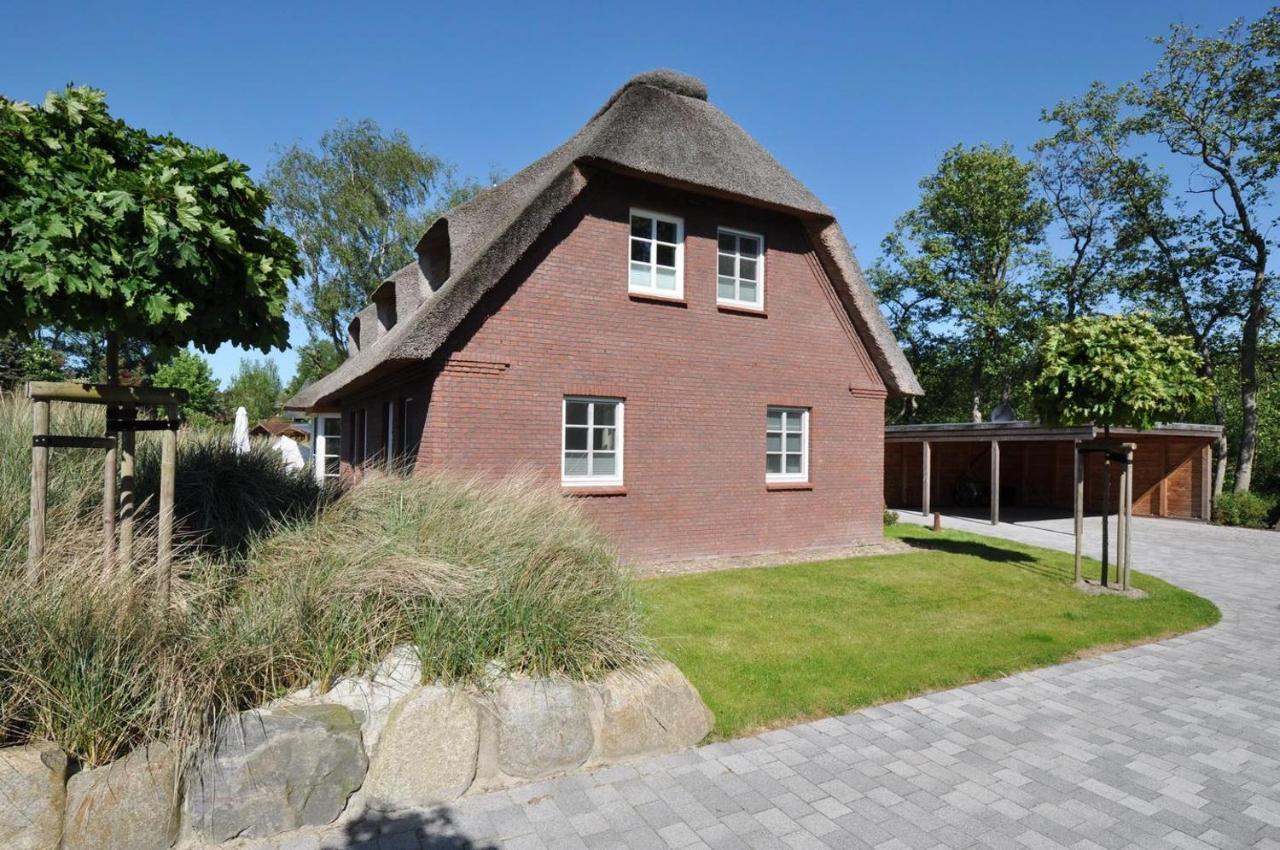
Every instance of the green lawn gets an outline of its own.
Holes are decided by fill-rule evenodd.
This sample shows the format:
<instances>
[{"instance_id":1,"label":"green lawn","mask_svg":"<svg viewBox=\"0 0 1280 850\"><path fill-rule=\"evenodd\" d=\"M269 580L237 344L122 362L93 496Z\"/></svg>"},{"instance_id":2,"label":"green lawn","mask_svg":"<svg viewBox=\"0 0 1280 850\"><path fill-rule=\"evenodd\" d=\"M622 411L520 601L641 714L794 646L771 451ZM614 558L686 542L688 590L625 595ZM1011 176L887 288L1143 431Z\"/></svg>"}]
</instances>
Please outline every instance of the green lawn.
<instances>
[{"instance_id":1,"label":"green lawn","mask_svg":"<svg viewBox=\"0 0 1280 850\"><path fill-rule=\"evenodd\" d=\"M899 525L886 532L919 548L915 552L776 567L721 571L643 581L638 585L651 634L698 688L717 718L713 738L733 738L757 730L855 709L1066 660L1082 652L1147 641L1216 623L1220 615L1213 603L1157 579L1134 572L1134 583L1150 595L1140 600L1085 595L1071 587L1072 557L1065 554L972 534ZM1086 570L1096 577L1098 563L1089 561Z\"/></svg>"}]
</instances>

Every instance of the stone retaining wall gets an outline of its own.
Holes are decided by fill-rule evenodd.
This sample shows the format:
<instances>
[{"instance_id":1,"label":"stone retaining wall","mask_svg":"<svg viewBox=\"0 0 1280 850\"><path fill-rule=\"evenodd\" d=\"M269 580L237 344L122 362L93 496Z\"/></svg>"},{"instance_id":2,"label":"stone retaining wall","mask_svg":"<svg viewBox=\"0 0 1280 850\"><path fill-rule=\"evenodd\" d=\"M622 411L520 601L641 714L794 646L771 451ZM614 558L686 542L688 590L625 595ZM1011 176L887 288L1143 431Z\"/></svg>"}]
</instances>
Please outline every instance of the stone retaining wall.
<instances>
[{"instance_id":1,"label":"stone retaining wall","mask_svg":"<svg viewBox=\"0 0 1280 850\"><path fill-rule=\"evenodd\" d=\"M194 755L179 776L174 754L165 745L151 745L108 765L68 776L67 757L49 744L0 749L0 847L29 850L165 850L171 846L210 847L235 839L262 838L358 816L369 810L386 812L427 807L456 798L693 746L709 733L713 719L693 685L670 663L660 662L639 670L614 672L600 683L500 678L482 690L419 685L421 673L411 652L404 648L388 657L367 679L342 680L326 693L304 690L270 705L223 720L209 745Z\"/></svg>"}]
</instances>

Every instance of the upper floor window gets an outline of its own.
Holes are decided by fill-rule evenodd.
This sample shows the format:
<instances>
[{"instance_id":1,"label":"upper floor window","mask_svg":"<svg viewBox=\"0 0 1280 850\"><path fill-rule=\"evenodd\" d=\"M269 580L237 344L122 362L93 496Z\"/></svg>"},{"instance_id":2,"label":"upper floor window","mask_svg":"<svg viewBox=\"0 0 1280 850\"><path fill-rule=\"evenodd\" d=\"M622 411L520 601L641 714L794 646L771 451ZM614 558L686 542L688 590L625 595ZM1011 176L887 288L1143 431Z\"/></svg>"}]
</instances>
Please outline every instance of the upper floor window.
<instances>
[{"instance_id":1,"label":"upper floor window","mask_svg":"<svg viewBox=\"0 0 1280 850\"><path fill-rule=\"evenodd\" d=\"M809 410L802 408L769 407L767 411L766 430L766 482L806 482L808 478L808 440Z\"/></svg>"},{"instance_id":2,"label":"upper floor window","mask_svg":"<svg viewBox=\"0 0 1280 850\"><path fill-rule=\"evenodd\" d=\"M675 298L683 298L683 223L681 219L656 213L633 209L630 216L629 291Z\"/></svg>"},{"instance_id":3,"label":"upper floor window","mask_svg":"<svg viewBox=\"0 0 1280 850\"><path fill-rule=\"evenodd\" d=\"M567 485L618 485L622 483L623 404L621 400L583 397L566 397L563 402L562 482Z\"/></svg>"},{"instance_id":4,"label":"upper floor window","mask_svg":"<svg viewBox=\"0 0 1280 850\"><path fill-rule=\"evenodd\" d=\"M763 237L757 234L720 227L718 235L717 300L721 303L759 308L763 307L764 270Z\"/></svg>"}]
</instances>

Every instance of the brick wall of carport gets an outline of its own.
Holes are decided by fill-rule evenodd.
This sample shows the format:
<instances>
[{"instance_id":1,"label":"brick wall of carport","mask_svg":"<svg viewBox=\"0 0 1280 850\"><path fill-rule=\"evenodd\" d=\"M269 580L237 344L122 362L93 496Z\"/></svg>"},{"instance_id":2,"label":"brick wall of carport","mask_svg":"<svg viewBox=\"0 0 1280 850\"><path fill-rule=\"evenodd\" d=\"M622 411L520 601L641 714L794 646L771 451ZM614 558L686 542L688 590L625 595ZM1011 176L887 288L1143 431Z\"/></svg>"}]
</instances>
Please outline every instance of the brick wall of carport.
<instances>
[{"instance_id":1,"label":"brick wall of carport","mask_svg":"<svg viewBox=\"0 0 1280 850\"><path fill-rule=\"evenodd\" d=\"M1134 434L1115 438L1135 443L1133 505L1134 515L1204 519L1203 494L1212 437ZM1058 509L1069 512L1072 508L1072 439L1028 440L1000 440L1001 506ZM935 509L954 507L953 495L958 482L967 475L987 485L990 477L990 439L966 441L931 441L930 506ZM885 440L885 503L894 509L921 509L923 451L921 440L895 441ZM1087 456L1085 480L1086 510L1100 512L1103 504L1103 464L1100 455ZM1112 469L1112 510L1119 502L1119 475Z\"/></svg>"}]
</instances>

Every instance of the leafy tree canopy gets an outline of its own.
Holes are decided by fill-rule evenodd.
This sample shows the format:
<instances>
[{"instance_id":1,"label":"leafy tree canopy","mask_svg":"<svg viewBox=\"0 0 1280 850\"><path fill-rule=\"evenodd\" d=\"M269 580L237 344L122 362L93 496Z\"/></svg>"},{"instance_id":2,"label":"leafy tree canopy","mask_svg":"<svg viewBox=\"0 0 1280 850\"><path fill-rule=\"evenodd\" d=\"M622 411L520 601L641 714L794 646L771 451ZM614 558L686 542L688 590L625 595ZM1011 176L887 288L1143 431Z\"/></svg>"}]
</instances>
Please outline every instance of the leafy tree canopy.
<instances>
[{"instance_id":1,"label":"leafy tree canopy","mask_svg":"<svg viewBox=\"0 0 1280 850\"><path fill-rule=\"evenodd\" d=\"M1030 385L1032 401L1041 422L1052 427L1088 425L1145 428L1183 415L1205 402L1208 395L1208 381L1200 375L1200 358L1188 337L1163 334L1144 314L1088 316L1047 328L1041 345L1039 375Z\"/></svg>"},{"instance_id":2,"label":"leafy tree canopy","mask_svg":"<svg viewBox=\"0 0 1280 850\"><path fill-rule=\"evenodd\" d=\"M223 411L219 394L219 384L212 374L212 370L204 357L188 350L182 350L171 359L157 368L152 377L152 384L162 387L187 389L190 399L183 409L188 418L198 422L207 422L222 415Z\"/></svg>"},{"instance_id":3,"label":"leafy tree canopy","mask_svg":"<svg viewBox=\"0 0 1280 850\"><path fill-rule=\"evenodd\" d=\"M288 236L264 222L269 198L248 176L248 168L217 151L133 127L110 115L104 93L87 87L70 87L48 95L41 107L0 97L0 330L50 328L142 340L165 350L193 344L210 351L226 341L265 350L287 344L287 284L299 271L295 246Z\"/></svg>"},{"instance_id":4,"label":"leafy tree canopy","mask_svg":"<svg viewBox=\"0 0 1280 850\"><path fill-rule=\"evenodd\" d=\"M413 249L431 221L448 208L474 195L481 187L473 181L457 181L453 167L414 145L401 130L386 135L373 120L343 122L322 136L316 151L295 144L285 148L267 171L266 183L274 198L272 219L291 234L301 249L304 275L292 304L312 337L328 339L338 351L346 352L346 325L367 302L373 290L391 273L414 258Z\"/></svg>"},{"instance_id":5,"label":"leafy tree canopy","mask_svg":"<svg viewBox=\"0 0 1280 850\"><path fill-rule=\"evenodd\" d=\"M231 412L241 406L245 407L251 423L278 414L283 400L283 386L276 364L272 360L265 358L258 360L243 358L223 397L227 408Z\"/></svg>"}]
</instances>

